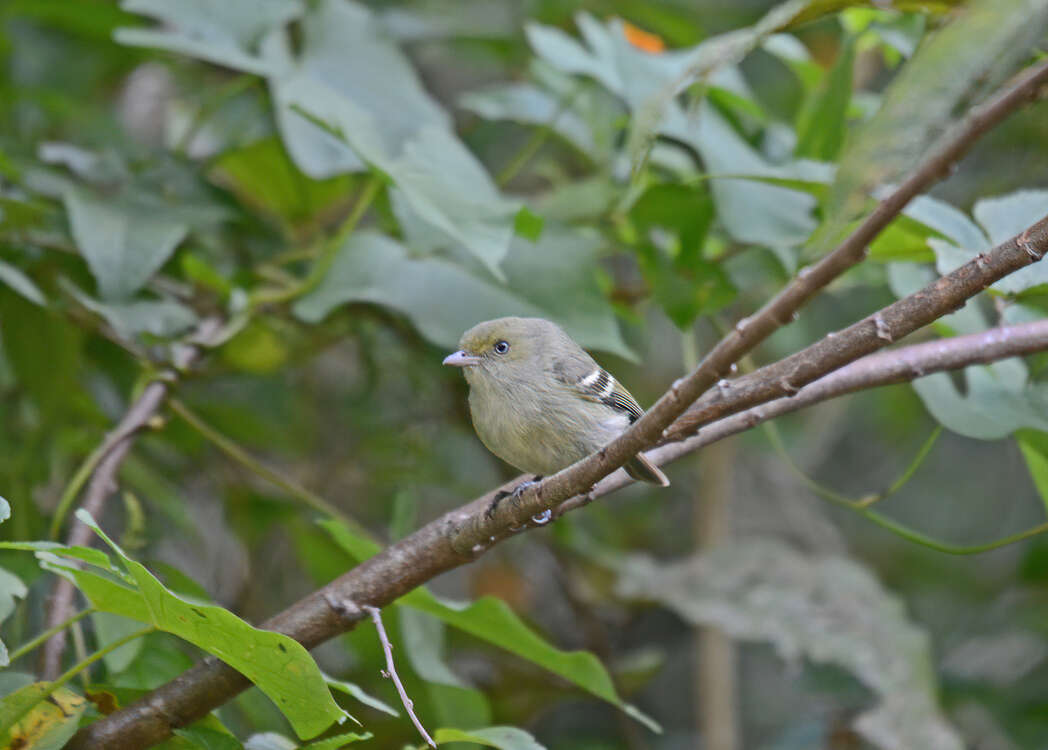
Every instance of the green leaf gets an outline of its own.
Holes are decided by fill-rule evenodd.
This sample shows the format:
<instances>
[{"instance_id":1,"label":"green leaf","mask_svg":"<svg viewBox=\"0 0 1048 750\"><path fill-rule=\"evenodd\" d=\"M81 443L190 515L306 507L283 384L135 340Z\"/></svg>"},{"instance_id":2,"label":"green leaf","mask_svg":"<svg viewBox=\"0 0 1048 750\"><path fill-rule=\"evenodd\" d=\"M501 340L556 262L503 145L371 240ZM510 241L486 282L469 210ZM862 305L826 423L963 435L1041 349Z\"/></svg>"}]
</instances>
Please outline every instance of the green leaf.
<instances>
[{"instance_id":1,"label":"green leaf","mask_svg":"<svg viewBox=\"0 0 1048 750\"><path fill-rule=\"evenodd\" d=\"M82 189L73 189L66 193L64 199L74 240L85 258L103 297L114 299L126 298L141 288L171 255L188 232L188 223L181 219L166 215L155 207L98 197Z\"/></svg>"},{"instance_id":2,"label":"green leaf","mask_svg":"<svg viewBox=\"0 0 1048 750\"><path fill-rule=\"evenodd\" d=\"M322 674L307 650L291 638L274 632L256 629L224 608L186 601L167 590L145 567L131 559L99 529L89 514L81 510L76 517L92 528L110 547L124 565L137 588L133 589L78 571L72 573L78 585L96 608L148 623L179 637L218 657L256 684L282 711L300 737L312 737L345 718L345 714L332 699Z\"/></svg>"},{"instance_id":3,"label":"green leaf","mask_svg":"<svg viewBox=\"0 0 1048 750\"><path fill-rule=\"evenodd\" d=\"M537 635L501 600L491 597L484 597L472 603L445 602L421 586L397 600L397 605L410 607L433 616L445 623L518 655L562 677L572 683L618 707L654 731L661 731L656 723L633 706L623 702L616 693L611 678L593 654L580 651L568 652L555 648ZM318 522L344 550L360 562L381 550L375 543L355 535L334 519Z\"/></svg>"},{"instance_id":4,"label":"green leaf","mask_svg":"<svg viewBox=\"0 0 1048 750\"><path fill-rule=\"evenodd\" d=\"M52 692L50 682L37 682L19 689L0 700L0 745L9 748L30 748L34 750L60 750L77 730L80 717L86 708L87 700L64 687Z\"/></svg>"},{"instance_id":5,"label":"green leaf","mask_svg":"<svg viewBox=\"0 0 1048 750\"><path fill-rule=\"evenodd\" d=\"M96 612L91 615L98 646L103 647L141 629L141 625L135 621L106 612ZM118 674L124 671L136 658L142 650L144 643L144 638L137 638L103 656L103 661L111 674Z\"/></svg>"},{"instance_id":6,"label":"green leaf","mask_svg":"<svg viewBox=\"0 0 1048 750\"><path fill-rule=\"evenodd\" d=\"M596 159L605 159L605 150L599 145L589 124L564 101L564 97L530 83L511 83L497 85L466 93L459 100L459 106L489 120L506 120L538 126L547 127L583 152Z\"/></svg>"},{"instance_id":7,"label":"green leaf","mask_svg":"<svg viewBox=\"0 0 1048 750\"><path fill-rule=\"evenodd\" d=\"M514 221L514 235L533 242L537 242L541 236L544 223L542 217L534 213L525 206L520 209L516 215Z\"/></svg>"},{"instance_id":8,"label":"green leaf","mask_svg":"<svg viewBox=\"0 0 1048 750\"><path fill-rule=\"evenodd\" d=\"M653 731L660 731L658 724L634 707L623 702L616 692L610 677L598 659L592 653L581 651L567 652L556 648L544 640L520 620L504 601L493 597L483 597L471 603L452 602L439 599L424 588L418 588L398 599L397 604L414 608L431 615L456 628L488 642L546 669L598 697L618 707Z\"/></svg>"},{"instance_id":9,"label":"green leaf","mask_svg":"<svg viewBox=\"0 0 1048 750\"><path fill-rule=\"evenodd\" d=\"M401 153L407 142L428 126L450 131L451 118L425 90L406 56L363 4L328 0L321 0L302 20L301 52L291 72L290 51L282 34L266 42L269 58L281 61L277 68L289 67L288 73L271 78L278 128L293 160L306 175L319 179L362 169L365 162L377 163ZM333 97L339 105L345 105L368 120L370 133L365 140L360 129L325 114L328 110L324 97ZM295 105L340 127L345 141L317 127L292 110Z\"/></svg>"},{"instance_id":10,"label":"green leaf","mask_svg":"<svg viewBox=\"0 0 1048 750\"><path fill-rule=\"evenodd\" d=\"M18 268L0 260L0 281L31 302L43 307L47 304L46 298L33 281Z\"/></svg>"},{"instance_id":11,"label":"green leaf","mask_svg":"<svg viewBox=\"0 0 1048 750\"><path fill-rule=\"evenodd\" d=\"M16 599L24 599L29 591L20 578L5 569L0 568L0 624L14 611ZM0 639L0 667L5 667L9 665L8 651L5 644Z\"/></svg>"},{"instance_id":12,"label":"green leaf","mask_svg":"<svg viewBox=\"0 0 1048 750\"><path fill-rule=\"evenodd\" d=\"M372 739L373 735L369 732L363 733L348 733L337 735L324 739L313 742L303 746L303 750L340 750L344 745L367 740Z\"/></svg>"},{"instance_id":13,"label":"green leaf","mask_svg":"<svg viewBox=\"0 0 1048 750\"><path fill-rule=\"evenodd\" d=\"M680 122L673 125L676 136L694 145L701 155L708 171L714 175L710 182L718 217L732 237L741 242L770 247L793 247L804 242L817 225L811 214L817 202L811 195L775 185L751 180L715 177L718 173L781 176L762 156L737 134L724 117L712 107L702 106L696 123Z\"/></svg>"},{"instance_id":14,"label":"green leaf","mask_svg":"<svg viewBox=\"0 0 1048 750\"><path fill-rule=\"evenodd\" d=\"M1016 438L1035 486L1047 511L1048 509L1048 432L1024 429L1017 431Z\"/></svg>"},{"instance_id":15,"label":"green leaf","mask_svg":"<svg viewBox=\"0 0 1048 750\"><path fill-rule=\"evenodd\" d=\"M163 30L132 28L117 29L114 35L117 42L133 46L155 47L187 55L249 73L264 75L272 71L271 66L252 52L252 47L266 32L301 16L305 6L298 0L230 0L217 4L207 0L181 0L177 3L170 3L165 0L124 0L121 6L125 11L146 15L162 23Z\"/></svg>"},{"instance_id":16,"label":"green leaf","mask_svg":"<svg viewBox=\"0 0 1048 750\"><path fill-rule=\"evenodd\" d=\"M545 317L558 321L581 345L630 356L618 330L609 305L603 298L591 274L596 245L586 238L547 228L537 245L520 240L503 265L508 285L502 286L441 258L411 258L403 247L390 238L370 231L356 232L347 239L326 276L314 290L296 302L293 311L306 322L318 322L340 305L350 302L370 302L405 313L424 337L441 346L453 347L463 332L481 320L513 315Z\"/></svg>"},{"instance_id":17,"label":"green leaf","mask_svg":"<svg viewBox=\"0 0 1048 750\"><path fill-rule=\"evenodd\" d=\"M833 161L839 153L845 139L847 114L852 94L853 69L855 56L855 41L850 36L844 42L838 59L825 78L824 85L803 108L799 116L797 127L797 144L794 155L824 161Z\"/></svg>"},{"instance_id":18,"label":"green leaf","mask_svg":"<svg viewBox=\"0 0 1048 750\"><path fill-rule=\"evenodd\" d=\"M242 745L231 733L210 727L192 726L181 729L175 729L173 733L177 737L189 743L194 749L207 750L242 750Z\"/></svg>"},{"instance_id":19,"label":"green leaf","mask_svg":"<svg viewBox=\"0 0 1048 750\"><path fill-rule=\"evenodd\" d=\"M842 228L864 211L866 196L877 186L893 183L909 172L956 121L956 109L992 89L1025 59L1048 27L1048 0L975 0L923 43L885 91L879 111L851 137L843 152L834 187L826 207L826 219L818 235L820 250L835 243Z\"/></svg>"},{"instance_id":20,"label":"green leaf","mask_svg":"<svg viewBox=\"0 0 1048 750\"><path fill-rule=\"evenodd\" d=\"M352 181L346 175L320 180L303 175L288 154L280 140L272 136L241 148L226 151L215 162L212 174L219 183L225 185L247 206L278 221L285 229L306 228L345 201Z\"/></svg>"},{"instance_id":21,"label":"green leaf","mask_svg":"<svg viewBox=\"0 0 1048 750\"><path fill-rule=\"evenodd\" d=\"M393 707L381 700L369 694L358 685L351 682L336 679L324 673L324 678L330 688L346 694L366 705L395 717L399 716L399 712Z\"/></svg>"},{"instance_id":22,"label":"green leaf","mask_svg":"<svg viewBox=\"0 0 1048 750\"><path fill-rule=\"evenodd\" d=\"M490 747L498 748L502 750L545 750L544 746L540 744L527 732L518 728L506 726L495 726L466 731L452 728L442 728L435 731L433 737L438 744L453 742L471 742Z\"/></svg>"},{"instance_id":23,"label":"green leaf","mask_svg":"<svg viewBox=\"0 0 1048 750\"><path fill-rule=\"evenodd\" d=\"M160 338L171 338L187 331L199 321L192 309L170 298L153 300L139 299L124 301L103 302L95 299L63 278L60 285L73 296L83 306L102 317L119 337L132 340L137 334L147 334Z\"/></svg>"},{"instance_id":24,"label":"green leaf","mask_svg":"<svg viewBox=\"0 0 1048 750\"><path fill-rule=\"evenodd\" d=\"M986 231L989 237L991 246L1000 244L1023 231L1048 215L1048 190L1021 190L1002 197L978 200L973 209L973 215ZM1008 294L1017 294L1038 286L1048 284L1048 263L1035 263L997 281L992 287Z\"/></svg>"},{"instance_id":25,"label":"green leaf","mask_svg":"<svg viewBox=\"0 0 1048 750\"><path fill-rule=\"evenodd\" d=\"M962 739L944 719L937 704L935 677L928 635L908 620L902 602L883 588L865 567L842 557L807 557L778 541L754 539L720 547L703 555L664 565L646 557L633 557L620 564L617 590L621 596L660 603L691 624L717 626L735 638L772 643L786 661L801 657L838 666L852 674L874 693L879 703L857 717L852 725L865 739L883 749L962 750Z\"/></svg>"}]
</instances>

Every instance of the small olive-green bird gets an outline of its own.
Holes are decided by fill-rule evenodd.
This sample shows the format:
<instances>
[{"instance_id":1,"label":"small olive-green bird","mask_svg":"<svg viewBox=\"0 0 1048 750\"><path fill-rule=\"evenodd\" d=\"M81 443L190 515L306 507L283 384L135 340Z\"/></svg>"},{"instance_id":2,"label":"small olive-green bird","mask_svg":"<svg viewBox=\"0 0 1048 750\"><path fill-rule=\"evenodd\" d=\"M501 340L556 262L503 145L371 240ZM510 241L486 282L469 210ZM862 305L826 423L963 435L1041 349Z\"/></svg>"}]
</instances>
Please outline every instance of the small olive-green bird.
<instances>
[{"instance_id":1,"label":"small olive-green bird","mask_svg":"<svg viewBox=\"0 0 1048 750\"><path fill-rule=\"evenodd\" d=\"M540 476L550 475L606 446L644 413L634 398L555 323L539 318L505 317L480 323L461 335L459 350L442 360L445 365L461 367L470 387L469 404L474 427L482 442L492 453L520 470ZM632 478L662 486L670 485L664 473L640 453L623 466Z\"/></svg>"}]
</instances>

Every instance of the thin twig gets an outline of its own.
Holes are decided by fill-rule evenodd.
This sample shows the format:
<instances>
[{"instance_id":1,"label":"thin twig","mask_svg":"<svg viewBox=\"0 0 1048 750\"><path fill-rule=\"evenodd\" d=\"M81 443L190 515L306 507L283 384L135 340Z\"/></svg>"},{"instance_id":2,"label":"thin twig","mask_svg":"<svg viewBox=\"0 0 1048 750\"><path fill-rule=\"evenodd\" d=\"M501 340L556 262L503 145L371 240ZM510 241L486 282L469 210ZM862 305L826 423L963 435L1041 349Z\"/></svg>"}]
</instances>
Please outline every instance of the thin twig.
<instances>
[{"instance_id":1,"label":"thin twig","mask_svg":"<svg viewBox=\"0 0 1048 750\"><path fill-rule=\"evenodd\" d=\"M357 533L371 537L370 533L360 524L331 503L302 485L256 459L247 451L231 439L206 422L178 398L171 398L168 403L169 407L191 427L231 459L255 474L284 490L290 495L312 509L338 520Z\"/></svg>"},{"instance_id":2,"label":"thin twig","mask_svg":"<svg viewBox=\"0 0 1048 750\"><path fill-rule=\"evenodd\" d=\"M387 634L382 621L380 608L369 605L364 605L360 608L370 616L376 628L385 655L387 667L385 673L393 682L404 707L416 728L429 746L433 748L437 747L436 743L428 733L415 713L413 700L408 696L396 670L392 653L393 646Z\"/></svg>"}]
</instances>

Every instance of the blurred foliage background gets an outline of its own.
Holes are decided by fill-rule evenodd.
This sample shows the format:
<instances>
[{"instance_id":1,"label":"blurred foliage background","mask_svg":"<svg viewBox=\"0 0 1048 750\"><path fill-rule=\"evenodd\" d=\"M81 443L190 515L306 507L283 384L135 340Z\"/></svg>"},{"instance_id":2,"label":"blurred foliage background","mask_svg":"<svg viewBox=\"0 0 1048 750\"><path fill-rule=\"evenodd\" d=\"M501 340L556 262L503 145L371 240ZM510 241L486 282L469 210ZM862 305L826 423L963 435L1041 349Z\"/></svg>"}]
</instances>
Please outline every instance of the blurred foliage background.
<instances>
[{"instance_id":1,"label":"blurred foliage background","mask_svg":"<svg viewBox=\"0 0 1048 750\"><path fill-rule=\"evenodd\" d=\"M872 204L867 188L895 181L976 100L1037 55L1046 30L1044 2L906 3L789 2L776 10L764 0L564 3L555 0L438 2L6 0L0 7L0 487L13 509L0 534L6 541L47 540L68 481L136 395L211 316L225 321L206 356L175 388L180 403L137 439L100 525L170 588L259 622L347 569L354 559L317 523L316 495L388 542L515 475L475 439L461 375L439 365L465 327L500 314L537 314L560 322L647 405L820 250L819 231L832 238ZM915 544L815 495L810 480L855 498L886 489L919 457L912 479L877 507L903 524L960 545L986 542L1040 523L1048 497L1046 361L1044 355L852 396L778 421L777 436L757 430L670 466L671 489L628 488L433 581L432 592L458 601L497 596L548 645L596 654L623 698L662 725L661 735L540 665L539 647L498 648L469 629L505 628L504 615L463 626L407 606L385 611L404 681L429 729L511 726L498 746L566 748L1034 748L1048 745L1048 541L1036 538L976 556L953 556ZM981 141L955 172L874 243L870 261L844 276L752 356L769 363L881 306L1048 214L1048 102L1031 104ZM420 742L387 682L375 630L367 624L313 652L326 674L360 685L335 695L383 748ZM100 695L122 704L184 671L202 652L168 632L150 632L84 672L90 698L74 717L87 723L105 711ZM287 718L254 688L222 708L212 722L168 744L191 747L294 747ZM0 554L2 637L10 649L41 632L54 575L24 551ZM1043 268L995 287L925 337L1044 317L1048 276ZM95 615L76 624L69 664L141 627L124 617ZM896 87L897 101L921 102L871 138L855 137ZM33 680L33 652L0 675L5 694ZM861 173L858 211L837 205L841 183ZM939 57L921 54L941 27L952 33ZM235 461L218 444L239 446L252 462Z\"/></svg>"}]
</instances>

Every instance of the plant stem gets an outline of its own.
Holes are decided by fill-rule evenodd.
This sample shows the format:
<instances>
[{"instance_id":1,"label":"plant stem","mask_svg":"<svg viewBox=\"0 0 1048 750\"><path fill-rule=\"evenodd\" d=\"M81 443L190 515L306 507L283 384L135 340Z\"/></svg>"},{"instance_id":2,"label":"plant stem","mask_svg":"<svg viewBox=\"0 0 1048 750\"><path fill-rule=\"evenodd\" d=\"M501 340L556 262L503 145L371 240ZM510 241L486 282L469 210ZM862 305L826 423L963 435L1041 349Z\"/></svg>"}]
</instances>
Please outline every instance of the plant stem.
<instances>
[{"instance_id":1,"label":"plant stem","mask_svg":"<svg viewBox=\"0 0 1048 750\"><path fill-rule=\"evenodd\" d=\"M289 478L284 476L255 458L247 451L231 439L207 423L178 398L171 398L168 403L172 410L203 437L213 444L228 457L250 471L284 490L291 496L305 505L327 516L337 519L357 533L373 539L372 534L330 502Z\"/></svg>"},{"instance_id":2,"label":"plant stem","mask_svg":"<svg viewBox=\"0 0 1048 750\"><path fill-rule=\"evenodd\" d=\"M44 631L32 639L11 652L9 656L9 663L13 663L22 656L36 648L56 633L68 627L97 610L93 608L87 608L75 614L54 626Z\"/></svg>"}]
</instances>

